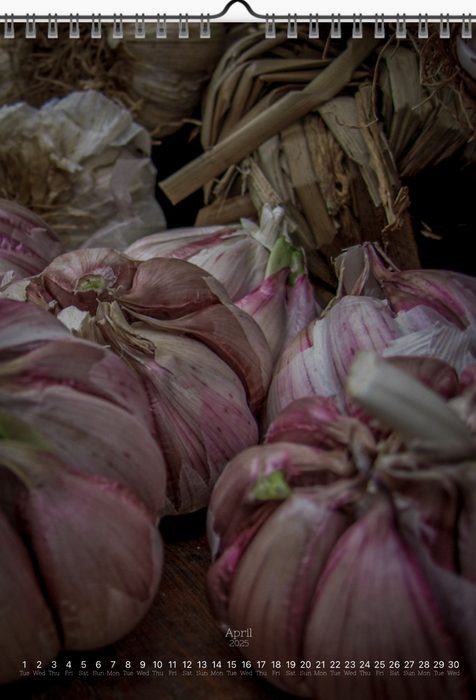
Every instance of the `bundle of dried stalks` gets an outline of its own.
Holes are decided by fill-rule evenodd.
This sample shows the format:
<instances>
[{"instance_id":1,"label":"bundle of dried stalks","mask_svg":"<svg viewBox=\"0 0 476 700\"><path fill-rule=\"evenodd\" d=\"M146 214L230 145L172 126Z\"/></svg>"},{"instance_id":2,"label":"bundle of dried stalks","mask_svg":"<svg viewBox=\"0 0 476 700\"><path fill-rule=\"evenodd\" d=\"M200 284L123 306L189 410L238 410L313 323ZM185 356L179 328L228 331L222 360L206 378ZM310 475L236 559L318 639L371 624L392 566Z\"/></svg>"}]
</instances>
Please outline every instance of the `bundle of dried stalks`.
<instances>
[{"instance_id":1,"label":"bundle of dried stalks","mask_svg":"<svg viewBox=\"0 0 476 700\"><path fill-rule=\"evenodd\" d=\"M440 38L440 26L430 24L428 39L419 39L417 26L407 26L407 39L398 42L393 33L383 53L378 73L378 81L381 94L381 116L397 166L398 174L403 178L414 176L426 167L439 163L473 140L476 134L476 81L462 68L456 53L457 36L461 33L461 25L453 25L449 39Z\"/></svg>"},{"instance_id":2,"label":"bundle of dried stalks","mask_svg":"<svg viewBox=\"0 0 476 700\"><path fill-rule=\"evenodd\" d=\"M409 200L407 189L402 188L388 143L380 124L374 120L374 75L378 55L374 50L377 44L370 32L353 43L310 40L306 31L299 32L297 39L288 39L286 30L278 31L275 39L263 39L262 28L239 40L223 56L208 86L203 105L202 143L206 154L199 161L160 184L173 201L180 201L200 179L204 180L205 207L198 213L197 224L225 223L256 215L264 203L284 207L291 236L306 249L308 264L316 282L331 291L336 284L331 260L344 248L366 240L380 241L394 260L403 268L420 266L408 210ZM246 151L246 140L257 143Z\"/></svg>"},{"instance_id":3,"label":"bundle of dried stalks","mask_svg":"<svg viewBox=\"0 0 476 700\"><path fill-rule=\"evenodd\" d=\"M58 39L48 39L46 28L38 24L35 39L25 38L24 27L16 25L16 41L3 40L0 44L0 104L12 104L23 100L37 108L53 97L63 97L74 91L92 89L99 91L131 111L136 121L147 128L155 139L174 133L189 118L200 99L205 85L225 49L226 27L222 23L211 26L211 38L206 40L200 38L198 25L189 24L189 39L178 39L178 24L167 24L167 38L135 38L135 25L123 24L123 40L113 39L112 28L103 27L102 39L92 39L90 27L81 26L80 39L69 38L69 25L59 25Z\"/></svg>"}]
</instances>

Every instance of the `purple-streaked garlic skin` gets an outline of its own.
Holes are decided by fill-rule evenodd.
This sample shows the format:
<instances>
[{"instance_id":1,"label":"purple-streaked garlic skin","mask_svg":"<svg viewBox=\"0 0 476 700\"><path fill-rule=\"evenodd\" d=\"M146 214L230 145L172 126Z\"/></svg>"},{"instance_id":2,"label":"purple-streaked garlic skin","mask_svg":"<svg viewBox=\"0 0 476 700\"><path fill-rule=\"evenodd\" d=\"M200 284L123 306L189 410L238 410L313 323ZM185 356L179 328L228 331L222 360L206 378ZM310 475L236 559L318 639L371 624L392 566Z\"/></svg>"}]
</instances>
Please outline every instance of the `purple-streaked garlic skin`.
<instances>
[{"instance_id":1,"label":"purple-streaked garlic skin","mask_svg":"<svg viewBox=\"0 0 476 700\"><path fill-rule=\"evenodd\" d=\"M37 284L50 295L59 294L54 311L60 310L60 317L77 336L108 347L126 363L141 383L148 397L149 427L165 457L168 479L167 514L190 512L206 506L215 481L228 461L238 452L258 442L258 427L253 413L259 412L264 403L272 372L272 354L264 333L252 317L232 303L224 287L206 271L185 260L158 258L135 262L123 254L107 249L82 249L70 253L45 270Z\"/></svg>"},{"instance_id":2,"label":"purple-streaked garlic skin","mask_svg":"<svg viewBox=\"0 0 476 700\"><path fill-rule=\"evenodd\" d=\"M249 235L240 227L229 227L211 226L186 229L177 229L152 235L135 242L125 250L125 254L135 260L142 261L157 257L174 258L188 261L207 271L222 283L233 301L237 301L251 292L259 286L264 278L269 252L263 245Z\"/></svg>"},{"instance_id":3,"label":"purple-streaked garlic skin","mask_svg":"<svg viewBox=\"0 0 476 700\"><path fill-rule=\"evenodd\" d=\"M385 302L367 298L345 297L323 317L311 322L307 328L299 333L284 352L275 370L268 394L266 412L266 422L268 426L286 406L296 399L311 395L328 396L336 395L344 399L343 383L355 354L364 349L373 350L381 354L391 341L397 338L401 333L393 314Z\"/></svg>"},{"instance_id":4,"label":"purple-streaked garlic skin","mask_svg":"<svg viewBox=\"0 0 476 700\"><path fill-rule=\"evenodd\" d=\"M384 662L387 670L394 659L411 658L426 660L443 659L446 668L449 661L460 657L458 648L445 629L444 619L436 604L414 554L400 534L391 502L383 496L375 499L363 516L350 527L340 539L328 560L316 591L304 638L303 658L323 660L328 668L332 659L369 659L372 665L376 660ZM318 698L323 694L332 699L359 693L359 698L386 697L396 686L398 692L412 698L452 697L470 700L469 688L460 680L447 675L421 678L416 674L416 682L406 683L402 674L395 678L374 681L351 675L312 677L312 696Z\"/></svg>"},{"instance_id":5,"label":"purple-streaked garlic skin","mask_svg":"<svg viewBox=\"0 0 476 700\"><path fill-rule=\"evenodd\" d=\"M20 354L33 349L49 341L62 340L71 340L71 333L50 314L32 304L25 304L19 301L4 298L0 298L0 360L10 359Z\"/></svg>"},{"instance_id":6,"label":"purple-streaked garlic skin","mask_svg":"<svg viewBox=\"0 0 476 700\"><path fill-rule=\"evenodd\" d=\"M64 248L53 229L38 216L23 206L4 199L0 199L0 278L11 270L17 279L37 275L56 257L64 253Z\"/></svg>"},{"instance_id":7,"label":"purple-streaked garlic skin","mask_svg":"<svg viewBox=\"0 0 476 700\"><path fill-rule=\"evenodd\" d=\"M72 305L82 310L96 312L98 301L105 301L110 300L111 291L118 289L127 291L131 288L136 270L136 266L134 262L119 252L107 249L99 248L68 252L58 257L43 271L40 279L45 292L57 301L57 311Z\"/></svg>"},{"instance_id":8,"label":"purple-streaked garlic skin","mask_svg":"<svg viewBox=\"0 0 476 700\"><path fill-rule=\"evenodd\" d=\"M273 365L280 355L285 341L285 335L287 324L287 306L286 291L289 268L283 268L265 280L254 290L236 302L237 306L251 316L262 329L272 353Z\"/></svg>"},{"instance_id":9,"label":"purple-streaked garlic skin","mask_svg":"<svg viewBox=\"0 0 476 700\"><path fill-rule=\"evenodd\" d=\"M0 556L2 563L2 573L0 577L0 628L2 632L0 636L0 683L8 683L17 680L24 661L37 667L38 661L44 668L56 657L61 648L60 636L56 627L53 615L42 593L28 549L20 536L13 528L0 509Z\"/></svg>"},{"instance_id":10,"label":"purple-streaked garlic skin","mask_svg":"<svg viewBox=\"0 0 476 700\"><path fill-rule=\"evenodd\" d=\"M120 481L128 486L141 497L155 518L159 517L164 506L165 490L165 464L161 450L153 436L153 423L147 396L137 377L123 361L109 350L87 341L74 338L60 322L48 313L31 305L5 299L0 301L0 306L5 312L5 318L10 318L18 331L18 337L12 337L12 346L8 345L7 333L0 330L1 357L5 360L0 364L0 411L25 421L41 433L61 458L85 473L97 474Z\"/></svg>"},{"instance_id":11,"label":"purple-streaked garlic skin","mask_svg":"<svg viewBox=\"0 0 476 700\"><path fill-rule=\"evenodd\" d=\"M307 327L309 323L318 316L319 309L316 303L311 286L305 275L301 275L293 286L288 285L289 268L282 268L262 282L259 287L236 302L237 306L248 313L256 321L263 331L272 353L273 365L277 362L281 355L298 333Z\"/></svg>"},{"instance_id":12,"label":"purple-streaked garlic skin","mask_svg":"<svg viewBox=\"0 0 476 700\"><path fill-rule=\"evenodd\" d=\"M420 305L408 311L393 312L387 301L361 296L344 296L322 316L318 318L298 334L282 355L274 371L268 394L265 421L266 428L286 406L296 399L311 395L326 396L335 396L339 408L343 409L346 403L344 384L352 362L357 353L367 350L389 359L393 356L419 355L447 361L448 356L455 362L454 369L458 371L474 361L476 353L476 342L448 321L430 307ZM439 394L453 393L454 377L449 369L441 370L441 376L437 379L437 366L427 369L428 377L423 381L433 386L440 382ZM448 330L452 347L448 348L446 342L431 344L431 338L436 329ZM417 350L424 342L423 349Z\"/></svg>"},{"instance_id":13,"label":"purple-streaked garlic skin","mask_svg":"<svg viewBox=\"0 0 476 700\"><path fill-rule=\"evenodd\" d=\"M18 477L25 487L17 503L19 532L27 542L34 561L38 583L54 613L62 646L70 650L92 649L112 643L128 633L145 614L155 595L161 575L163 555L162 541L152 514L131 490L118 482L78 472L51 452L31 444L3 439L0 443L0 464Z\"/></svg>"},{"instance_id":14,"label":"purple-streaked garlic skin","mask_svg":"<svg viewBox=\"0 0 476 700\"><path fill-rule=\"evenodd\" d=\"M448 270L398 270L392 261L382 255L376 244L365 243L360 246L355 246L341 256L339 263L341 281L339 297L344 293L361 296L368 295L387 299L394 311L409 311L419 306L426 306L433 309L450 323L461 329L476 325L476 279L472 276ZM351 281L346 280L346 269L347 258L352 270Z\"/></svg>"},{"instance_id":15,"label":"purple-streaked garlic skin","mask_svg":"<svg viewBox=\"0 0 476 700\"><path fill-rule=\"evenodd\" d=\"M365 423L340 414L334 397L307 397L290 404L268 429L268 444L251 448L232 460L219 479L210 502L207 532L214 559L206 580L211 609L224 630L252 629L248 645L240 650L259 669L259 661L303 664L319 662L327 674L268 675L267 679L281 689L302 697L338 699L354 695L371 700L401 696L430 700L435 697L470 700L476 680L475 644L476 574L473 555L476 544L476 443L451 407L458 389L458 376L447 363L431 358L373 358L377 374L372 373L365 353L353 363L347 385L355 405L371 405L377 422L385 417L386 429L372 434ZM387 671L395 660L408 658L409 648L413 659L442 660L446 669L457 659L459 674L432 674L431 678L375 677L373 664L383 662ZM423 418L408 431L399 400L400 386L407 390L408 406L422 406ZM330 674L331 662L356 661L355 673ZM371 662L370 677L360 673L357 659ZM468 369L461 388L463 394L469 390L472 371ZM435 404L435 410L425 426L425 407ZM461 452L453 436L464 435L465 449ZM374 392L387 385L386 395L374 401ZM394 432L401 424L403 433Z\"/></svg>"},{"instance_id":16,"label":"purple-streaked garlic skin","mask_svg":"<svg viewBox=\"0 0 476 700\"><path fill-rule=\"evenodd\" d=\"M309 396L295 401L282 411L268 429L265 440L266 443L287 442L310 445L321 450L329 450L351 448L353 440L357 439L370 451L375 450L376 446L371 433L361 420L343 415L338 409L332 397Z\"/></svg>"},{"instance_id":17,"label":"purple-streaked garlic skin","mask_svg":"<svg viewBox=\"0 0 476 700\"><path fill-rule=\"evenodd\" d=\"M141 338L150 338L157 350L151 359L138 354L129 358L129 363L141 381L149 398L153 427L167 464L167 503L165 514L189 512L208 505L212 488L225 465L235 454L258 442L258 425L248 406L243 386L234 372L212 350L188 337L176 336L156 330L142 329Z\"/></svg>"}]
</instances>

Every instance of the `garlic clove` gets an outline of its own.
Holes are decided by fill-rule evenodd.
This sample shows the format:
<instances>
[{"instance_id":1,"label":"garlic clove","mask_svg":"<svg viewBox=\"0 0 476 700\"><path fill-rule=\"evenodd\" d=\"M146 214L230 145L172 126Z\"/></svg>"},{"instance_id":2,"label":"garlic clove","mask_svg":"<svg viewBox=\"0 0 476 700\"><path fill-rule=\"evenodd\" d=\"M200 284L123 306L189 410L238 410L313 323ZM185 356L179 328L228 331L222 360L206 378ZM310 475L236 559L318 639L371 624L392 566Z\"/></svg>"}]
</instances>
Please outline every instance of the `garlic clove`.
<instances>
[{"instance_id":1,"label":"garlic clove","mask_svg":"<svg viewBox=\"0 0 476 700\"><path fill-rule=\"evenodd\" d=\"M256 485L279 475L279 481L291 488L304 487L310 482L323 485L355 474L355 470L344 451L322 453L311 446L282 442L262 446L252 447L238 454L228 463L219 480L218 486L212 494L207 515L207 535L214 559L227 548L235 537L234 533L241 533L244 525L261 509L264 501L285 499L289 490L279 489L272 485L266 498L262 493L257 496Z\"/></svg>"},{"instance_id":2,"label":"garlic clove","mask_svg":"<svg viewBox=\"0 0 476 700\"><path fill-rule=\"evenodd\" d=\"M101 305L98 323L107 342L132 367L144 386L149 399L157 439L163 452L167 468L168 512L189 512L207 505L213 485L228 461L245 448L258 443L258 426L247 404L245 392L237 375L209 348L189 337L163 332L148 322L128 325L117 306Z\"/></svg>"},{"instance_id":3,"label":"garlic clove","mask_svg":"<svg viewBox=\"0 0 476 700\"><path fill-rule=\"evenodd\" d=\"M52 341L14 360L0 366L0 378L3 386L19 384L39 391L55 385L65 385L82 392L95 396L123 409L140 421L151 430L152 424L147 397L133 373L122 360L105 348L82 340L70 338L66 340Z\"/></svg>"},{"instance_id":4,"label":"garlic clove","mask_svg":"<svg viewBox=\"0 0 476 700\"><path fill-rule=\"evenodd\" d=\"M287 323L283 345L283 349L287 348L297 335L311 323L319 314L321 310L315 299L313 288L306 274L301 274L296 280L292 286L288 285L287 292Z\"/></svg>"},{"instance_id":5,"label":"garlic clove","mask_svg":"<svg viewBox=\"0 0 476 700\"><path fill-rule=\"evenodd\" d=\"M28 550L18 533L14 530L0 509L0 558L2 562L2 573L0 577L0 628L2 632L0 636L0 683L7 683L20 679L19 671L23 668L23 664L45 667L54 659L61 649L61 644L56 628L54 618L47 604L37 580Z\"/></svg>"},{"instance_id":6,"label":"garlic clove","mask_svg":"<svg viewBox=\"0 0 476 700\"><path fill-rule=\"evenodd\" d=\"M329 557L317 588L306 630L302 658L322 661L329 670L332 661L356 661L356 674L328 674L311 678L313 694L331 699L356 696L363 700L374 698L376 692L383 697L391 686L392 696L423 700L440 697L470 700L464 689L464 680L446 674L423 677L417 673L408 682L402 668L392 679L376 677L373 668L371 677L361 677L357 666L360 661L384 662L386 676L391 664L404 659L433 663L435 659L442 660L447 668L448 661L461 658L459 649L448 635L443 617L415 557L401 538L392 505L386 497L378 495L364 515L343 534Z\"/></svg>"},{"instance_id":7,"label":"garlic clove","mask_svg":"<svg viewBox=\"0 0 476 700\"><path fill-rule=\"evenodd\" d=\"M476 646L476 588L474 574L474 565L468 558L474 559L473 552L467 549L474 541L474 517L466 518L470 511L474 512L474 463L469 463L453 470L453 478L455 478L462 497L462 510L457 532L459 555L461 555L461 573L457 574L439 565L421 537L419 529L415 527L414 518L410 519L405 510L400 513L401 532L407 546L412 553L425 578L444 624L443 631L456 643L461 677L457 679L460 683L461 696L468 699L473 696L466 690L465 677L467 673L471 676L473 688L476 678L476 659L473 651Z\"/></svg>"},{"instance_id":8,"label":"garlic clove","mask_svg":"<svg viewBox=\"0 0 476 700\"><path fill-rule=\"evenodd\" d=\"M449 571L458 572L460 559L455 534L461 507L461 496L455 476L456 467L441 468L437 469L416 464L414 469L409 469L406 462L407 454L402 458L397 454L388 458L382 457L378 463L377 479L390 488L400 509L413 519L412 525L418 532L421 540L436 563Z\"/></svg>"},{"instance_id":9,"label":"garlic clove","mask_svg":"<svg viewBox=\"0 0 476 700\"><path fill-rule=\"evenodd\" d=\"M251 629L254 633L249 645L241 650L257 669L257 661L264 660L268 669L272 662L280 662L282 669L286 668L287 662L293 660L299 663L301 656L301 639L311 608L313 594L332 549L351 522L343 504L351 496L339 500L340 507L334 507L320 493L303 491L290 496L268 517L245 548L233 573L228 593L228 605L221 623L232 629ZM273 677L272 682L282 690L304 696L310 696L308 678L300 675L288 676L282 673L279 677ZM208 577L209 586L220 565L220 558L212 568Z\"/></svg>"},{"instance_id":10,"label":"garlic clove","mask_svg":"<svg viewBox=\"0 0 476 700\"><path fill-rule=\"evenodd\" d=\"M7 441L0 441L0 462L19 476L28 488L28 497L21 505L21 512L36 559L39 573L60 624L64 648L72 650L94 649L114 642L129 632L146 613L156 593L162 570L163 547L160 535L149 512L131 491L117 482L76 472L51 454L29 446Z\"/></svg>"},{"instance_id":11,"label":"garlic clove","mask_svg":"<svg viewBox=\"0 0 476 700\"><path fill-rule=\"evenodd\" d=\"M176 319L208 306L217 304L219 300L216 294L205 281L209 274L195 265L183 260L178 260L171 258L154 258L138 264L132 286L128 289L116 289L113 296L116 301L123 307L131 311L159 319Z\"/></svg>"},{"instance_id":12,"label":"garlic clove","mask_svg":"<svg viewBox=\"0 0 476 700\"><path fill-rule=\"evenodd\" d=\"M221 243L195 254L188 258L190 262L210 272L224 287L230 296L231 300L235 302L255 290L264 280L269 253L261 244L249 236L240 235L236 233L223 239Z\"/></svg>"},{"instance_id":13,"label":"garlic clove","mask_svg":"<svg viewBox=\"0 0 476 700\"><path fill-rule=\"evenodd\" d=\"M188 260L192 256L206 249L240 230L239 226L231 227L216 225L215 226L180 228L168 230L146 236L132 243L123 253L136 261L143 261L158 257L171 257Z\"/></svg>"},{"instance_id":14,"label":"garlic clove","mask_svg":"<svg viewBox=\"0 0 476 700\"><path fill-rule=\"evenodd\" d=\"M120 481L136 492L157 519L162 509L165 495L165 477L164 458L156 442L143 422L113 403L63 385L50 385L41 390L27 386L2 386L0 393L0 410L22 420L41 433L59 457L85 474L95 474Z\"/></svg>"},{"instance_id":15,"label":"garlic clove","mask_svg":"<svg viewBox=\"0 0 476 700\"><path fill-rule=\"evenodd\" d=\"M439 358L433 357L403 356L398 356L386 357L384 352L385 363L386 362L421 382L430 389L434 391L446 401L456 394L458 387L458 375L455 369L447 362Z\"/></svg>"},{"instance_id":16,"label":"garlic clove","mask_svg":"<svg viewBox=\"0 0 476 700\"><path fill-rule=\"evenodd\" d=\"M287 317L286 291L289 268L283 268L266 279L253 291L236 302L237 306L251 316L261 328L271 350L273 365L280 355L286 339Z\"/></svg>"},{"instance_id":17,"label":"garlic clove","mask_svg":"<svg viewBox=\"0 0 476 700\"><path fill-rule=\"evenodd\" d=\"M70 339L71 336L67 329L50 314L34 305L13 300L0 298L0 360L9 359L34 348L46 342L54 340Z\"/></svg>"},{"instance_id":18,"label":"garlic clove","mask_svg":"<svg viewBox=\"0 0 476 700\"><path fill-rule=\"evenodd\" d=\"M0 198L0 278L4 272L15 272L20 278L40 274L51 260L64 252L64 248L53 229L41 218L25 207L15 202Z\"/></svg>"},{"instance_id":19,"label":"garlic clove","mask_svg":"<svg viewBox=\"0 0 476 700\"><path fill-rule=\"evenodd\" d=\"M72 251L57 257L43 272L41 276L44 288L49 293L57 300L60 309L73 305L81 309L95 313L97 306L98 300L108 300L112 289L128 291L131 287L136 269L136 264L124 255L116 251L102 248L93 248Z\"/></svg>"},{"instance_id":20,"label":"garlic clove","mask_svg":"<svg viewBox=\"0 0 476 700\"><path fill-rule=\"evenodd\" d=\"M362 349L374 350L381 355L391 340L396 338L402 333L386 302L370 298L349 296L344 298L324 316L313 321L306 330L299 333L283 354L275 370L269 390L266 411L266 424L270 424L284 408L295 400L309 395L336 396L341 409L344 405L344 393L343 384L355 354Z\"/></svg>"},{"instance_id":21,"label":"garlic clove","mask_svg":"<svg viewBox=\"0 0 476 700\"><path fill-rule=\"evenodd\" d=\"M459 568L462 576L476 585L476 564L474 556L476 544L476 482L475 463L471 462L464 467L458 474L458 485L460 490L461 498L460 510L457 530L458 552L458 558Z\"/></svg>"},{"instance_id":22,"label":"garlic clove","mask_svg":"<svg viewBox=\"0 0 476 700\"><path fill-rule=\"evenodd\" d=\"M374 246L366 243L366 254L368 258L370 271L380 286L383 293L395 311L408 310L420 305L431 307L449 321L461 329L476 325L476 281L474 277L453 271L441 270L426 270L422 269L414 270L392 271L385 267Z\"/></svg>"},{"instance_id":23,"label":"garlic clove","mask_svg":"<svg viewBox=\"0 0 476 700\"><path fill-rule=\"evenodd\" d=\"M168 257L186 260L213 275L224 287L232 300L238 300L258 287L264 278L269 253L267 249L241 228L212 226L203 228L187 229L178 229L153 235L135 243L126 250L126 254L133 259L142 261L157 257Z\"/></svg>"},{"instance_id":24,"label":"garlic clove","mask_svg":"<svg viewBox=\"0 0 476 700\"><path fill-rule=\"evenodd\" d=\"M207 346L233 370L240 379L245 389L252 412L258 411L264 402L271 377L272 365L271 351L262 330L250 316L236 306L231 304L216 304L174 320L160 320L137 314L133 316L155 329L190 336Z\"/></svg>"}]
</instances>

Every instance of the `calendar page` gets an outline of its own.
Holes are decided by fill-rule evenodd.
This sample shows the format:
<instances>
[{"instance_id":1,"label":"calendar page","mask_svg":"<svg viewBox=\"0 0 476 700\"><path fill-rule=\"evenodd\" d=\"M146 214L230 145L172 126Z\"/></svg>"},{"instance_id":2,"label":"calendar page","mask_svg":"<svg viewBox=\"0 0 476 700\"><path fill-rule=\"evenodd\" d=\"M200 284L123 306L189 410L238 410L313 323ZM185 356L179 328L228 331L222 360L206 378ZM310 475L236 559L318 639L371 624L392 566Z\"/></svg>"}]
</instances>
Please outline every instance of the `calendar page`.
<instances>
[{"instance_id":1,"label":"calendar page","mask_svg":"<svg viewBox=\"0 0 476 700\"><path fill-rule=\"evenodd\" d=\"M285 700L289 698L381 700L468 700L476 695L476 513L476 271L473 256L476 110L476 42L471 3L390 2L222 1L161 3L20 1L0 16L0 678L2 699L61 700Z\"/></svg>"}]
</instances>

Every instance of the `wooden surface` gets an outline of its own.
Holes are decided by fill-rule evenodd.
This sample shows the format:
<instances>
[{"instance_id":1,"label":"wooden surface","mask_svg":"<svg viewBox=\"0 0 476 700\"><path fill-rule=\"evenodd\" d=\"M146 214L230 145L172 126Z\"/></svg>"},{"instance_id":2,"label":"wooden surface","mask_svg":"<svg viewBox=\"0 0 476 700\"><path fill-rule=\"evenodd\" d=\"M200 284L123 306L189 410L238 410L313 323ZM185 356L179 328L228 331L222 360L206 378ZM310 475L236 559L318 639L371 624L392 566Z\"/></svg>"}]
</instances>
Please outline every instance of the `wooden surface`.
<instances>
[{"instance_id":1,"label":"wooden surface","mask_svg":"<svg viewBox=\"0 0 476 700\"><path fill-rule=\"evenodd\" d=\"M243 658L238 649L233 647L213 619L209 611L205 591L205 575L210 562L210 555L205 534L205 511L193 515L164 519L161 527L165 543L165 565L161 583L155 600L147 615L129 635L114 645L92 652L62 652L57 658L55 671L50 664L43 676L31 675L0 688L0 697L4 700L16 700L20 696L35 700L91 700L97 698L101 700L192 700L289 700L293 697L280 691L253 673L249 676L239 674L243 667ZM213 662L221 661L222 676L211 676ZM206 661L208 675L197 675L199 661ZM163 663L163 676L153 675L155 661ZM236 662L237 676L228 675L228 662ZM191 675L184 675L184 662L191 661ZM169 662L175 662L177 675L169 675ZM87 675L80 675L81 662L86 662ZM65 676L66 664L71 661L71 676ZM149 675L139 675L142 660L146 664L144 669ZM118 675L108 676L107 671L116 671Z\"/></svg>"}]
</instances>

